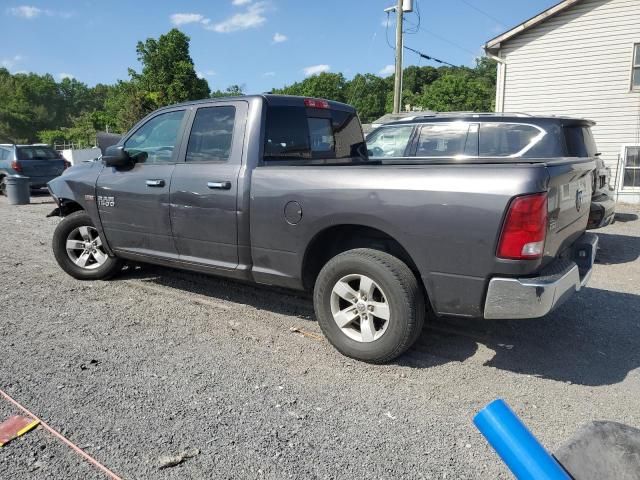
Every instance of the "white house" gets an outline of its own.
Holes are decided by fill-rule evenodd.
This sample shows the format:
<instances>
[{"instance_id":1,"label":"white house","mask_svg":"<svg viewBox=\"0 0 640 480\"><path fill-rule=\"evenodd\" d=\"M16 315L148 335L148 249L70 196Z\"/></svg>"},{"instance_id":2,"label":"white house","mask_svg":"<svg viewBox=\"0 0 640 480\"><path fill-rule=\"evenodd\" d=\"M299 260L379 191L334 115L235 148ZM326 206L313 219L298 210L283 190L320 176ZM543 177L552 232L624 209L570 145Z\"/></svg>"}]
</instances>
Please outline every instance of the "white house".
<instances>
[{"instance_id":1,"label":"white house","mask_svg":"<svg viewBox=\"0 0 640 480\"><path fill-rule=\"evenodd\" d=\"M612 171L611 185L616 187L618 202L640 203L640 0L565 0L486 43L484 51L498 61L496 111L564 115L588 118L597 122L594 134L603 158Z\"/></svg>"}]
</instances>

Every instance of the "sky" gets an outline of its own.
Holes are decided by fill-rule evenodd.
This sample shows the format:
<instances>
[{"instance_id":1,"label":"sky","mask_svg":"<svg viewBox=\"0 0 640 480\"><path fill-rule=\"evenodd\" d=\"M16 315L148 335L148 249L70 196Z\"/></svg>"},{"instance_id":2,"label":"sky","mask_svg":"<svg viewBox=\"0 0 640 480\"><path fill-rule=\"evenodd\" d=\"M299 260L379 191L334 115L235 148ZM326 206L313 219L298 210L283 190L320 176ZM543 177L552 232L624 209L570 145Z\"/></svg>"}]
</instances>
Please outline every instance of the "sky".
<instances>
[{"instance_id":1,"label":"sky","mask_svg":"<svg viewBox=\"0 0 640 480\"><path fill-rule=\"evenodd\" d=\"M140 69L135 50L136 43L149 37L157 37L176 26L191 38L190 51L198 74L207 79L213 91L237 83L248 93L260 93L302 80L307 76L324 71L341 72L349 79L358 72L388 75L393 72L394 52L387 42L394 43L395 25L392 13L388 28L385 10L397 0L188 0L175 1L151 0L32 0L20 1L0 0L0 65L14 72L51 73L57 79L69 76L91 85L128 78L128 68ZM405 45L452 64L472 66L486 41L555 4L559 0L414 0L414 13L406 14ZM405 65L436 65L406 51ZM420 11L419 27L416 5Z\"/></svg>"}]
</instances>

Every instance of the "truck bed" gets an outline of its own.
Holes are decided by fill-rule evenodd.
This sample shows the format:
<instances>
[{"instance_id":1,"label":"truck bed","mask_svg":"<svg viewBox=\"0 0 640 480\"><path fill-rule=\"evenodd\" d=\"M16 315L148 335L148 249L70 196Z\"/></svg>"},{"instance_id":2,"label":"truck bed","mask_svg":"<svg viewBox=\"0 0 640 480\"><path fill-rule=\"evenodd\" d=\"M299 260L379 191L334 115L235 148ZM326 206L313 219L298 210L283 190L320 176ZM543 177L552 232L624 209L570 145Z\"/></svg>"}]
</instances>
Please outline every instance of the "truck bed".
<instances>
[{"instance_id":1,"label":"truck bed","mask_svg":"<svg viewBox=\"0 0 640 480\"><path fill-rule=\"evenodd\" d=\"M481 317L483 300L489 280L493 275L514 276L533 275L555 259L584 232L588 220L592 163L574 159L516 162L477 159L454 165L450 162L422 162L409 164L330 166L260 166L253 171L251 186L250 228L254 278L265 283L278 283L275 278L285 278L289 286L302 287L302 266L306 247L324 230L345 225L367 225L397 240L413 260L437 313ZM498 237L507 207L514 196L548 191L549 223L543 259L524 261L502 260L495 257ZM282 199L294 199L300 206L302 220L293 226L284 220ZM576 207L579 196L582 201L579 211Z\"/></svg>"}]
</instances>

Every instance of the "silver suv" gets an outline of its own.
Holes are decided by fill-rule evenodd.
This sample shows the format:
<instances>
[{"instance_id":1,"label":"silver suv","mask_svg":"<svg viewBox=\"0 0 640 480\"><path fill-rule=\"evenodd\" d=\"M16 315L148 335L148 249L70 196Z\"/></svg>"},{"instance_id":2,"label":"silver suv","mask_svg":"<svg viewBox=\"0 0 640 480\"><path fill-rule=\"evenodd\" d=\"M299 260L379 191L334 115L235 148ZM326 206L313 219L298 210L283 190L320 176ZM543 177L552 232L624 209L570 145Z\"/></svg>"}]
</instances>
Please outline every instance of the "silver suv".
<instances>
[{"instance_id":1,"label":"silver suv","mask_svg":"<svg viewBox=\"0 0 640 480\"><path fill-rule=\"evenodd\" d=\"M0 144L0 193L4 194L5 188L5 181L8 176L15 176L22 175L30 178L30 185L32 189L44 188L49 181L61 175L66 168L70 165L60 154L48 145L44 144L21 145L9 144Z\"/></svg>"},{"instance_id":2,"label":"silver suv","mask_svg":"<svg viewBox=\"0 0 640 480\"><path fill-rule=\"evenodd\" d=\"M610 172L600 157L591 130L595 123L589 120L550 116L534 116L522 114L478 113L454 112L450 113L426 114L386 124L368 134L366 141L370 158L385 163L401 163L411 160L422 163L439 163L449 161L453 164L464 162L486 163L490 159L500 159L505 162L526 163L548 159L573 158L595 161L596 169L593 173L592 195L588 228L592 229L606 226L613 221L615 212L615 200L610 194L609 182Z\"/></svg>"}]
</instances>

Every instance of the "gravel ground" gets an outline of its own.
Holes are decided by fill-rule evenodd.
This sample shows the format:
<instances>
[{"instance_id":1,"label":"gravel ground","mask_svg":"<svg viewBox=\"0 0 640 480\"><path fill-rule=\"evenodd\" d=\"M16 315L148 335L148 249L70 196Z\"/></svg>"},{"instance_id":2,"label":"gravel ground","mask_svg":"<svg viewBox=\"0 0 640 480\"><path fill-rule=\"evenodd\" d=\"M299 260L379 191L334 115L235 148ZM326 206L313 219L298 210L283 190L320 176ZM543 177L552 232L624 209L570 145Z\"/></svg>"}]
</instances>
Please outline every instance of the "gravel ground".
<instances>
[{"instance_id":1,"label":"gravel ground","mask_svg":"<svg viewBox=\"0 0 640 480\"><path fill-rule=\"evenodd\" d=\"M0 353L0 387L123 478L160 479L185 478L256 479L511 478L509 473L472 425L472 415L495 397L505 398L547 447L555 449L582 424L595 419L615 420L640 428L640 259L640 208L620 206L620 221L600 231L601 249L590 286L545 319L532 321L442 321L426 328L416 348L392 365L372 366L345 359L321 338L308 297L154 266L133 267L110 282L79 282L64 274L56 265L48 245L58 219L44 217L54 206L48 197L39 197L29 206L10 207L0 198ZM42 479L51 478L93 479L105 477L40 427L0 450L0 478ZM171 468L159 469L160 458L196 448L200 453ZM0 398L0 420L18 411ZM302 329L307 335L291 332L291 326Z\"/></svg>"}]
</instances>

